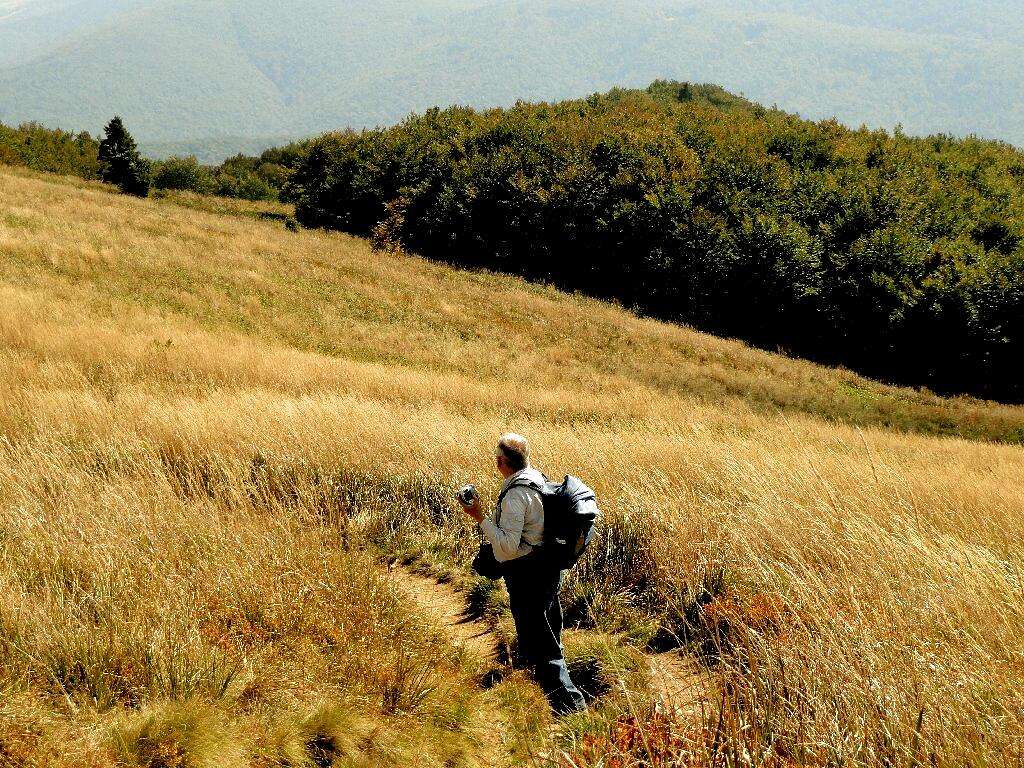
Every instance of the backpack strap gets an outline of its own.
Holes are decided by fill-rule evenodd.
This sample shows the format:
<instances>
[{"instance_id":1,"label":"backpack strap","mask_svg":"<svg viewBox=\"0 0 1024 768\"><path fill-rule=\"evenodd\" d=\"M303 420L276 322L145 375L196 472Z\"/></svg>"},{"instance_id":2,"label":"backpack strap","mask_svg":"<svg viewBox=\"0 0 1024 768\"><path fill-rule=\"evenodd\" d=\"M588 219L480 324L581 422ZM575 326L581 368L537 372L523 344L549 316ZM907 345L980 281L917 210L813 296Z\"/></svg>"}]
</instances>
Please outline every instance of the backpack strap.
<instances>
[{"instance_id":1,"label":"backpack strap","mask_svg":"<svg viewBox=\"0 0 1024 768\"><path fill-rule=\"evenodd\" d=\"M538 492L543 488L543 484L535 481L521 479L514 482L504 489L499 495L496 505L495 524L500 525L501 505L506 495L513 489L518 487L531 488ZM547 481L547 476L543 475L545 481Z\"/></svg>"},{"instance_id":2,"label":"backpack strap","mask_svg":"<svg viewBox=\"0 0 1024 768\"><path fill-rule=\"evenodd\" d=\"M533 481L525 480L518 480L507 487L500 493L497 502L499 509L501 503L505 497L512 489L520 487L531 488L539 492L542 488L544 484Z\"/></svg>"}]
</instances>

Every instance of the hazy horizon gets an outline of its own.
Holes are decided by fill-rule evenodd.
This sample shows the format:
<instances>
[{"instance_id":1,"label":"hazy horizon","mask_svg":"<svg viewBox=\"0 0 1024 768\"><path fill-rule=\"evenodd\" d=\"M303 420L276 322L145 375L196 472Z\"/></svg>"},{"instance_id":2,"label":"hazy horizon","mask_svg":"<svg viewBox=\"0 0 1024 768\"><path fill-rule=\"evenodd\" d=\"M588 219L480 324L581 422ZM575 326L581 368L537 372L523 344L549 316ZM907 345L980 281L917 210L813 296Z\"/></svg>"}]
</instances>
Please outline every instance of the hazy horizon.
<instances>
[{"instance_id":1,"label":"hazy horizon","mask_svg":"<svg viewBox=\"0 0 1024 768\"><path fill-rule=\"evenodd\" d=\"M71 130L97 132L112 114L121 114L144 146L220 144L219 151L344 128L387 124L435 105L505 106L517 100L573 98L615 86L641 87L658 78L714 83L754 100L816 119L835 117L849 125L904 129L913 134L974 134L1024 145L1024 67L1016 53L1024 39L1024 21L1012 2L971 2L955 7L931 1L908 7L864 0L841 4L816 0L639 0L485 2L480 0L354 2L235 0L0 0L0 122L36 121Z\"/></svg>"}]
</instances>

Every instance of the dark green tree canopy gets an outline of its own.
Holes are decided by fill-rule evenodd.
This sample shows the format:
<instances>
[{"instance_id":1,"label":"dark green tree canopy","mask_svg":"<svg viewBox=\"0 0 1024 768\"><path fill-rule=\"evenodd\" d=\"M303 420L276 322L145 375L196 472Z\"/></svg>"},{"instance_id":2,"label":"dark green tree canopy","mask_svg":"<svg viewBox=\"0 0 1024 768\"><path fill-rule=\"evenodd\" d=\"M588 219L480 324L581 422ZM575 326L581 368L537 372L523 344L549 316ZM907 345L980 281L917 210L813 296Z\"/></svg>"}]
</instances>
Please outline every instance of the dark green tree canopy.
<instances>
[{"instance_id":1,"label":"dark green tree canopy","mask_svg":"<svg viewBox=\"0 0 1024 768\"><path fill-rule=\"evenodd\" d=\"M833 121L811 122L751 103L712 86L658 81L644 91L617 90L580 100L480 112L465 108L431 110L389 129L326 135L307 148L287 187L302 223L365 235L455 264L501 270L621 302L642 312L893 381L1012 400L1024 400L1024 381L1018 372L1024 344L1024 154L1001 142L849 129Z\"/></svg>"},{"instance_id":2,"label":"dark green tree canopy","mask_svg":"<svg viewBox=\"0 0 1024 768\"><path fill-rule=\"evenodd\" d=\"M118 185L124 193L145 197L149 191L151 170L149 162L143 159L138 151L136 143L125 127L120 116L116 116L105 126L104 137L98 147L98 158L100 166L100 178L105 182Z\"/></svg>"},{"instance_id":3,"label":"dark green tree canopy","mask_svg":"<svg viewBox=\"0 0 1024 768\"><path fill-rule=\"evenodd\" d=\"M106 126L104 130L104 136L99 145L98 156L102 169L102 178L109 183L119 184L132 158L138 155L137 145L125 127L120 116L115 116Z\"/></svg>"}]
</instances>

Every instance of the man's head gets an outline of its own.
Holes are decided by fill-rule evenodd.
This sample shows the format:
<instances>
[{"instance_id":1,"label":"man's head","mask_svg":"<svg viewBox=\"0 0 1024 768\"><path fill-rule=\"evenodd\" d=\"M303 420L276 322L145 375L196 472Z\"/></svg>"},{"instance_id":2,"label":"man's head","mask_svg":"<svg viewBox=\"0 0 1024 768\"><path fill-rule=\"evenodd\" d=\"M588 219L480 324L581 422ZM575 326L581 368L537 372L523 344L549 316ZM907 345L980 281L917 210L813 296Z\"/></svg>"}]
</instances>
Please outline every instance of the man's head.
<instances>
[{"instance_id":1,"label":"man's head","mask_svg":"<svg viewBox=\"0 0 1024 768\"><path fill-rule=\"evenodd\" d=\"M497 446L495 455L498 471L506 478L529 466L529 445L527 439L521 435L513 433L507 433L500 437Z\"/></svg>"}]
</instances>

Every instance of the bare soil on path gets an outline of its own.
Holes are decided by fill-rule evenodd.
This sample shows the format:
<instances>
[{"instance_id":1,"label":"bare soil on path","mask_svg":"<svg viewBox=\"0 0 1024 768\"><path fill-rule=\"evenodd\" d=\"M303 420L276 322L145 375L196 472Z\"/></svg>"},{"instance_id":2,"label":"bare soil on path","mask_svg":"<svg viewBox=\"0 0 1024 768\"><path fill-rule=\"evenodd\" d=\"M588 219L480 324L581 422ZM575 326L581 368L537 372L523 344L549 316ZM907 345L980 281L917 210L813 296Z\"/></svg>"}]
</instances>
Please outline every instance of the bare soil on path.
<instances>
[{"instance_id":1,"label":"bare soil on path","mask_svg":"<svg viewBox=\"0 0 1024 768\"><path fill-rule=\"evenodd\" d=\"M446 632L454 643L488 659L494 658L497 653L497 641L487 623L469 616L464 596L452 586L440 583L431 577L413 573L403 568L394 567L389 570L390 578L399 591Z\"/></svg>"},{"instance_id":2,"label":"bare soil on path","mask_svg":"<svg viewBox=\"0 0 1024 768\"><path fill-rule=\"evenodd\" d=\"M391 567L388 572L396 588L449 635L453 643L487 659L494 659L497 654L497 640L488 624L469 616L464 595L452 586L438 582L434 578L414 573L400 567ZM649 655L650 679L652 689L669 713L687 719L701 717L710 699L711 684L707 672L702 670L697 663L677 651Z\"/></svg>"},{"instance_id":3,"label":"bare soil on path","mask_svg":"<svg viewBox=\"0 0 1024 768\"><path fill-rule=\"evenodd\" d=\"M680 719L695 720L702 718L711 699L712 684L707 671L702 669L696 662L675 651L650 655L648 659L652 690L668 711Z\"/></svg>"}]
</instances>

